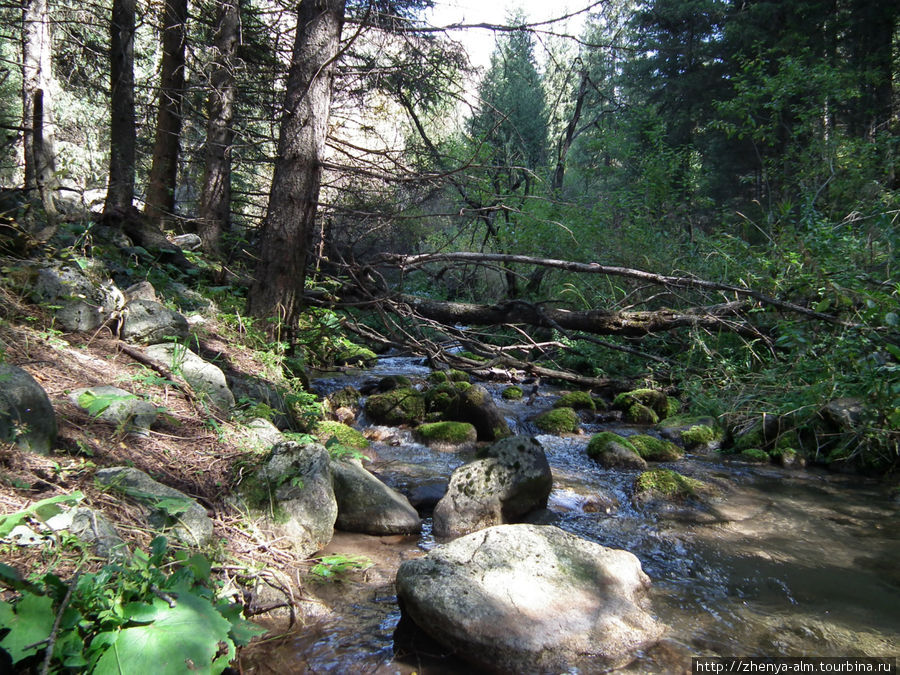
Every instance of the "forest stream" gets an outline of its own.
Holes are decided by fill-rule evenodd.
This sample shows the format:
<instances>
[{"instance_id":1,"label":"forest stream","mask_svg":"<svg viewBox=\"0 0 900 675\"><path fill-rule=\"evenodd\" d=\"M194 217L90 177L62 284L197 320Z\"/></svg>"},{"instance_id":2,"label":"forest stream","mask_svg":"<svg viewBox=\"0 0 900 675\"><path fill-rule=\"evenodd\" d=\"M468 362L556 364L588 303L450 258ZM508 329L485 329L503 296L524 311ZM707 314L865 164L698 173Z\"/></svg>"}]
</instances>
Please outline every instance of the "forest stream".
<instances>
[{"instance_id":1,"label":"forest stream","mask_svg":"<svg viewBox=\"0 0 900 675\"><path fill-rule=\"evenodd\" d=\"M787 469L743 463L717 454L691 455L669 466L720 487L722 495L705 509L678 505L653 510L633 506L630 494L636 471L602 469L584 453L591 434L608 429L624 435L647 431L634 427L582 424L583 434L562 436L536 435L546 451L555 482L543 520L594 542L634 552L652 580L652 612L669 627L667 638L619 672L649 673L689 672L691 656L893 656L900 653L900 506L879 482L809 469ZM427 519L419 537L379 537L338 533L325 552L366 555L375 566L342 581L318 583L311 591L329 610L289 636L247 655L244 672L252 672L385 673L472 673L472 667L440 653L440 647L394 636L401 616L394 588L395 571L403 560L422 555L436 545ZM368 466L386 482L404 493L437 489L466 458L432 450L413 441L408 430L379 428L372 449L377 459ZM374 370L321 377L313 385L322 394L391 373L423 378L430 371L412 358L383 358ZM501 385L486 383L516 434L536 434L526 420L550 406L558 391L543 386L532 406L500 399Z\"/></svg>"}]
</instances>

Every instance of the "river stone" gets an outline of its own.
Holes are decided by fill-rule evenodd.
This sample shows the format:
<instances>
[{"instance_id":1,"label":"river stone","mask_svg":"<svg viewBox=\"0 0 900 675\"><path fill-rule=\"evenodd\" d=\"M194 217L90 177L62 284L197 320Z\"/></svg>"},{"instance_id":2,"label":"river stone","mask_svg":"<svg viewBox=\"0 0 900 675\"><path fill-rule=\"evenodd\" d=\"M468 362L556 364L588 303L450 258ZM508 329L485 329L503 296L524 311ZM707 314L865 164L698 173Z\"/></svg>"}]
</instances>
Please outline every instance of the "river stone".
<instances>
[{"instance_id":1,"label":"river stone","mask_svg":"<svg viewBox=\"0 0 900 675\"><path fill-rule=\"evenodd\" d=\"M186 546L197 547L206 545L212 540L213 524L206 511L196 500L174 488L167 486L152 479L145 473L133 467L112 467L97 470L95 477L98 484L118 490L149 509L148 521L151 527L169 532ZM184 509L176 514L171 513L176 508ZM159 506L165 500L166 508Z\"/></svg>"},{"instance_id":2,"label":"river stone","mask_svg":"<svg viewBox=\"0 0 900 675\"><path fill-rule=\"evenodd\" d=\"M28 372L18 367L0 363L0 441L15 442L21 449L45 455L49 454L56 440L58 431L55 413L47 394Z\"/></svg>"},{"instance_id":3,"label":"river stone","mask_svg":"<svg viewBox=\"0 0 900 675\"><path fill-rule=\"evenodd\" d=\"M587 541L554 527L521 524L492 527L435 548L427 556L402 563L397 574L397 592L403 613L427 633L462 658L491 672L516 673L602 672L629 664L636 652L658 642L665 628L648 613L646 594L650 583L635 555Z\"/></svg>"},{"instance_id":4,"label":"river stone","mask_svg":"<svg viewBox=\"0 0 900 675\"><path fill-rule=\"evenodd\" d=\"M101 402L108 405L96 415L97 418L109 422L124 429L148 430L155 422L158 415L157 407L127 391L113 386L102 385L77 389L70 392L69 399L76 406L89 413L90 402L95 399L107 399Z\"/></svg>"},{"instance_id":5,"label":"river stone","mask_svg":"<svg viewBox=\"0 0 900 675\"><path fill-rule=\"evenodd\" d=\"M228 387L224 373L216 366L207 362L182 345L165 343L148 346L145 350L147 356L159 362L174 372L179 373L190 385L197 392L207 394L214 405L224 411L230 410L235 404L234 396Z\"/></svg>"},{"instance_id":6,"label":"river stone","mask_svg":"<svg viewBox=\"0 0 900 675\"><path fill-rule=\"evenodd\" d=\"M291 441L278 443L272 450L265 464L253 479L266 502L250 505L259 508L266 514L274 513L274 518L265 517L271 527L278 535L286 537L299 555L307 556L325 547L332 540L338 511L333 485L330 456L325 447L317 443L303 444Z\"/></svg>"},{"instance_id":7,"label":"river stone","mask_svg":"<svg viewBox=\"0 0 900 675\"><path fill-rule=\"evenodd\" d=\"M54 307L54 323L60 329L71 332L95 330L108 320L112 315L124 302L124 295L109 281L95 283L78 268L67 266L47 266L39 269L31 294L32 298L35 302Z\"/></svg>"},{"instance_id":8,"label":"river stone","mask_svg":"<svg viewBox=\"0 0 900 675\"><path fill-rule=\"evenodd\" d=\"M409 534L421 531L421 521L416 511L405 496L387 486L362 466L359 460L332 460L331 469L338 512L336 527L344 531L376 535Z\"/></svg>"},{"instance_id":9,"label":"river stone","mask_svg":"<svg viewBox=\"0 0 900 675\"><path fill-rule=\"evenodd\" d=\"M183 341L189 336L189 328L188 323L184 316L153 300L137 299L128 303L123 312L123 320L120 333L122 339L132 342L157 343L168 338Z\"/></svg>"},{"instance_id":10,"label":"river stone","mask_svg":"<svg viewBox=\"0 0 900 675\"><path fill-rule=\"evenodd\" d=\"M535 438L524 436L516 436L499 441L484 451L485 457L466 464L454 470L446 493L434 509L433 533L441 538L457 537L490 526L513 522L535 509L546 507L552 484L552 476L543 448Z\"/></svg>"},{"instance_id":11,"label":"river stone","mask_svg":"<svg viewBox=\"0 0 900 675\"><path fill-rule=\"evenodd\" d=\"M587 447L586 453L606 469L634 469L643 470L647 468L647 463L638 453L634 446L625 438L611 432L603 432L592 437Z\"/></svg>"}]
</instances>

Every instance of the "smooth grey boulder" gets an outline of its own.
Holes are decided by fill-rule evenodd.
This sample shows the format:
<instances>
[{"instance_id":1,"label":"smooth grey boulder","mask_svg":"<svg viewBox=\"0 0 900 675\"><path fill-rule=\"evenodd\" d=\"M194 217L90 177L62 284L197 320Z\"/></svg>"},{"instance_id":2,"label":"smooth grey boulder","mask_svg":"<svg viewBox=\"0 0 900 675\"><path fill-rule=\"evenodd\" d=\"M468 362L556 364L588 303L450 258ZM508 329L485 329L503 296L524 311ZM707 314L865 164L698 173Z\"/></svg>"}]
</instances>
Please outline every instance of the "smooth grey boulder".
<instances>
[{"instance_id":1,"label":"smooth grey boulder","mask_svg":"<svg viewBox=\"0 0 900 675\"><path fill-rule=\"evenodd\" d=\"M207 544L212 540L213 524L206 511L196 500L174 488L165 485L156 481L143 472L133 467L112 467L97 470L95 478L99 484L121 492L148 509L148 523L152 528L170 533L186 546L199 547Z\"/></svg>"},{"instance_id":2,"label":"smooth grey boulder","mask_svg":"<svg viewBox=\"0 0 900 675\"><path fill-rule=\"evenodd\" d=\"M183 250L192 251L200 249L202 245L202 240L200 236L194 233L186 233L184 234L176 235L171 238L171 242Z\"/></svg>"},{"instance_id":3,"label":"smooth grey boulder","mask_svg":"<svg viewBox=\"0 0 900 675\"><path fill-rule=\"evenodd\" d=\"M102 420L110 422L118 427L128 430L149 430L158 418L158 408L154 405L125 390L110 385L102 385L77 389L70 392L69 397L73 404ZM95 411L90 410L92 405L102 409Z\"/></svg>"},{"instance_id":4,"label":"smooth grey boulder","mask_svg":"<svg viewBox=\"0 0 900 675\"><path fill-rule=\"evenodd\" d=\"M28 372L18 367L0 363L0 440L16 443L21 449L45 455L49 454L56 441L58 430L55 412L45 391Z\"/></svg>"},{"instance_id":5,"label":"smooth grey boulder","mask_svg":"<svg viewBox=\"0 0 900 675\"><path fill-rule=\"evenodd\" d=\"M610 549L550 526L520 524L492 527L435 548L427 556L402 563L397 574L397 593L403 613L425 632L464 659L490 672L517 673L604 672L630 663L636 652L658 642L665 629L647 610L646 592L651 584L636 557L627 551Z\"/></svg>"},{"instance_id":6,"label":"smooth grey boulder","mask_svg":"<svg viewBox=\"0 0 900 675\"><path fill-rule=\"evenodd\" d=\"M324 446L315 443L307 444L286 441L275 446L261 469L242 487L242 497L251 510L262 516L268 527L279 536L286 537L299 555L307 556L325 547L333 537L338 508L333 486L330 455Z\"/></svg>"},{"instance_id":7,"label":"smooth grey boulder","mask_svg":"<svg viewBox=\"0 0 900 675\"><path fill-rule=\"evenodd\" d=\"M155 289L151 283L147 281L141 281L130 286L123 291L125 298L127 304L137 300L146 300L158 302L158 298Z\"/></svg>"},{"instance_id":8,"label":"smooth grey boulder","mask_svg":"<svg viewBox=\"0 0 900 675\"><path fill-rule=\"evenodd\" d=\"M166 343L148 346L145 350L146 355L179 374L199 393L205 393L216 407L224 411L230 410L235 405L235 398L227 385L224 373L216 366L204 360L182 345Z\"/></svg>"},{"instance_id":9,"label":"smooth grey boulder","mask_svg":"<svg viewBox=\"0 0 900 675\"><path fill-rule=\"evenodd\" d=\"M184 341L189 337L189 324L183 315L153 300L137 299L128 303L123 310L123 318L120 333L122 339L132 342L157 343L169 338Z\"/></svg>"},{"instance_id":10,"label":"smooth grey boulder","mask_svg":"<svg viewBox=\"0 0 900 675\"><path fill-rule=\"evenodd\" d=\"M433 531L436 537L443 538L457 537L490 526L513 522L535 509L546 507L552 484L552 474L542 447L536 439L526 436L504 438L483 451L486 456L463 465L454 470L446 493L434 508Z\"/></svg>"},{"instance_id":11,"label":"smooth grey boulder","mask_svg":"<svg viewBox=\"0 0 900 675\"><path fill-rule=\"evenodd\" d=\"M109 281L95 283L78 268L69 266L46 266L39 269L31 293L32 301L53 307L54 322L57 327L69 332L94 330L107 321L124 303L124 295Z\"/></svg>"},{"instance_id":12,"label":"smooth grey boulder","mask_svg":"<svg viewBox=\"0 0 900 675\"><path fill-rule=\"evenodd\" d=\"M272 447L285 440L284 436L274 424L265 418L255 418L246 423L246 427L257 442L261 445Z\"/></svg>"},{"instance_id":13,"label":"smooth grey boulder","mask_svg":"<svg viewBox=\"0 0 900 675\"><path fill-rule=\"evenodd\" d=\"M112 560L126 560L130 554L128 547L115 528L100 512L84 507L76 507L67 512L65 529L83 541L93 544L94 551L100 556Z\"/></svg>"},{"instance_id":14,"label":"smooth grey boulder","mask_svg":"<svg viewBox=\"0 0 900 675\"><path fill-rule=\"evenodd\" d=\"M337 500L338 513L336 527L341 530L376 535L411 534L421 531L421 521L416 511L405 496L390 488L363 467L359 460L332 460L331 467L335 496Z\"/></svg>"}]
</instances>

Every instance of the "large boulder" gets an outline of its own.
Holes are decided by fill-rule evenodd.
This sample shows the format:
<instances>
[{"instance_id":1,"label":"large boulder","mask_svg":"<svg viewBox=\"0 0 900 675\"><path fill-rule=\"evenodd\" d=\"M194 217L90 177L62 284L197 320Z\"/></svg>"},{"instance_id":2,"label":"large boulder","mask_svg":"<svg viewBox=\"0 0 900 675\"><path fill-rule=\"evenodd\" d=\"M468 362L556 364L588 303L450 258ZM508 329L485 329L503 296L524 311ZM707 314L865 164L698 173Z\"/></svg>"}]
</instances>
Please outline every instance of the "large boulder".
<instances>
[{"instance_id":1,"label":"large boulder","mask_svg":"<svg viewBox=\"0 0 900 675\"><path fill-rule=\"evenodd\" d=\"M397 573L397 592L403 613L425 632L464 659L490 672L517 673L602 672L629 664L636 652L658 642L665 628L648 613L646 594L650 582L634 554L594 544L554 527L519 524L494 527L461 538L432 550L427 556L402 563Z\"/></svg>"},{"instance_id":2,"label":"large boulder","mask_svg":"<svg viewBox=\"0 0 900 675\"><path fill-rule=\"evenodd\" d=\"M157 419L159 410L156 406L145 400L139 398L133 394L117 387L105 385L75 389L69 393L69 398L72 403L95 417L111 423L124 430L149 430Z\"/></svg>"},{"instance_id":3,"label":"large boulder","mask_svg":"<svg viewBox=\"0 0 900 675\"><path fill-rule=\"evenodd\" d=\"M483 457L459 467L453 472L447 491L434 509L433 533L441 538L457 537L490 526L513 522L534 510L545 507L552 487L552 475L543 448L536 439L524 436L505 438L486 449Z\"/></svg>"},{"instance_id":4,"label":"large boulder","mask_svg":"<svg viewBox=\"0 0 900 675\"><path fill-rule=\"evenodd\" d=\"M111 467L97 470L95 477L98 484L121 492L145 507L150 528L171 533L185 546L200 547L212 542L213 524L206 511L196 500L176 489L156 481L143 472L133 467Z\"/></svg>"},{"instance_id":5,"label":"large boulder","mask_svg":"<svg viewBox=\"0 0 900 675\"><path fill-rule=\"evenodd\" d=\"M338 511L333 485L330 455L320 443L303 444L288 441L277 444L271 451L265 463L255 475L245 480L241 487L241 496L248 507L265 521L267 527L277 536L285 537L300 556L307 556L325 547L332 539Z\"/></svg>"},{"instance_id":6,"label":"large boulder","mask_svg":"<svg viewBox=\"0 0 900 675\"><path fill-rule=\"evenodd\" d=\"M607 431L595 435L590 439L586 451L589 456L605 468L612 469L635 469L642 470L647 468L647 462L640 455L632 443L626 438Z\"/></svg>"},{"instance_id":7,"label":"large boulder","mask_svg":"<svg viewBox=\"0 0 900 675\"><path fill-rule=\"evenodd\" d=\"M11 365L0 363L0 441L14 442L22 449L42 454L49 454L56 440L58 431L55 412L45 391L26 370Z\"/></svg>"},{"instance_id":8,"label":"large boulder","mask_svg":"<svg viewBox=\"0 0 900 675\"><path fill-rule=\"evenodd\" d=\"M331 469L338 512L336 527L341 530L376 535L409 534L419 532L421 528L421 521L416 511L405 496L387 486L362 466L359 460L332 460Z\"/></svg>"},{"instance_id":9,"label":"large boulder","mask_svg":"<svg viewBox=\"0 0 900 675\"><path fill-rule=\"evenodd\" d=\"M158 343L170 337L183 342L189 335L189 326L185 317L179 313L170 309L156 301L144 299L136 299L128 303L123 311L123 319L120 333L123 340L133 342Z\"/></svg>"},{"instance_id":10,"label":"large boulder","mask_svg":"<svg viewBox=\"0 0 900 675\"><path fill-rule=\"evenodd\" d=\"M107 321L124 302L124 295L109 281L95 282L77 267L65 265L51 265L38 269L31 294L33 300L53 308L55 325L65 331L93 331Z\"/></svg>"},{"instance_id":11,"label":"large boulder","mask_svg":"<svg viewBox=\"0 0 900 675\"><path fill-rule=\"evenodd\" d=\"M420 425L415 431L415 435L418 440L433 449L443 452L467 452L474 449L477 439L477 432L473 425L463 422L442 421Z\"/></svg>"},{"instance_id":12,"label":"large boulder","mask_svg":"<svg viewBox=\"0 0 900 675\"><path fill-rule=\"evenodd\" d=\"M373 394L366 399L365 406L365 412L370 421L375 423L390 426L411 425L423 422L425 415L425 399L422 393L410 387L400 387L381 394Z\"/></svg>"},{"instance_id":13,"label":"large boulder","mask_svg":"<svg viewBox=\"0 0 900 675\"><path fill-rule=\"evenodd\" d=\"M206 394L214 405L221 410L226 411L230 410L235 404L235 397L227 385L225 376L221 369L203 359L182 345L167 343L148 346L144 351L148 356L182 376L197 392Z\"/></svg>"}]
</instances>

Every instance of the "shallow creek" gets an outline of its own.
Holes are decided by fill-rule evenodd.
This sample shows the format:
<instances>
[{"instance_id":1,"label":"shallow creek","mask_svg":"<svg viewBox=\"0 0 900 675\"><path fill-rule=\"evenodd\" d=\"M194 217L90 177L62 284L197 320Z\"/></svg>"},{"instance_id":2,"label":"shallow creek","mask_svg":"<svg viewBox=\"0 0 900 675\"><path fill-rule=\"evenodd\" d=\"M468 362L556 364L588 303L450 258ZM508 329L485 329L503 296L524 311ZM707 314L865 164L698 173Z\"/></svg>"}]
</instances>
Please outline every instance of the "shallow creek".
<instances>
[{"instance_id":1,"label":"shallow creek","mask_svg":"<svg viewBox=\"0 0 900 675\"><path fill-rule=\"evenodd\" d=\"M548 521L594 542L634 552L653 582L651 597L653 612L670 627L668 638L620 672L642 673L690 672L690 656L895 656L900 654L900 506L879 483L812 470L790 470L752 465L712 456L690 456L668 467L717 485L722 495L706 510L673 507L662 511L635 508L629 499L636 472L603 470L584 454L590 435L606 428L626 435L639 429L585 424L584 435L560 437L539 435L554 474ZM443 655L435 644L413 649L394 639L400 615L393 587L395 570L403 560L418 556L435 546L428 519L421 537L377 537L337 533L327 552L367 555L376 565L344 582L312 585L309 590L326 609L293 634L248 654L243 672L413 673L436 674L473 672L469 666ZM439 485L467 458L433 451L412 441L409 431L378 429L386 440L372 444L378 460L368 467L401 492ZM315 386L321 394L393 373L422 378L430 371L410 359L382 359L374 370L319 379ZM516 433L533 434L527 419L551 405L558 392L544 386L533 406L500 401L500 385L487 383Z\"/></svg>"}]
</instances>

